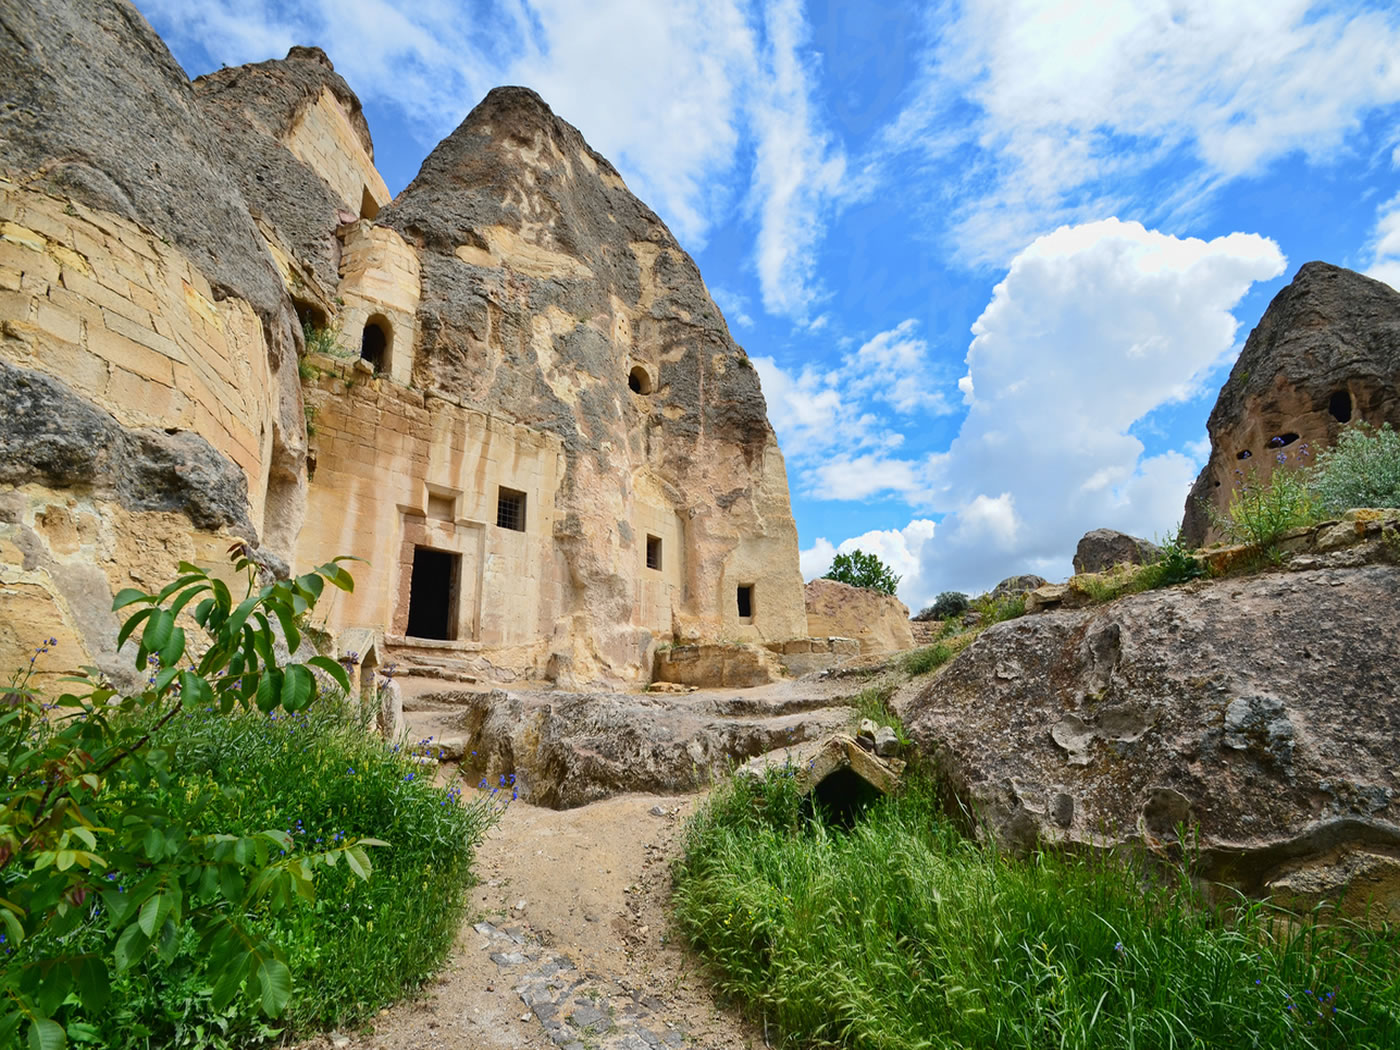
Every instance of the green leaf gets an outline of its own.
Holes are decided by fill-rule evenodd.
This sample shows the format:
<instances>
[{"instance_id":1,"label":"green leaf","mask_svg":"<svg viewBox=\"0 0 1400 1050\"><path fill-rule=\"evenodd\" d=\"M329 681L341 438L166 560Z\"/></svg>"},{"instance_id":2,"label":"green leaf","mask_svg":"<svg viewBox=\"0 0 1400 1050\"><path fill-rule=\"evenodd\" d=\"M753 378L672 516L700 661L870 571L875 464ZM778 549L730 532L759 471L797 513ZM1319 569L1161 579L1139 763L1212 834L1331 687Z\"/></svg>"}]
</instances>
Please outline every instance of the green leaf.
<instances>
[{"instance_id":1,"label":"green leaf","mask_svg":"<svg viewBox=\"0 0 1400 1050\"><path fill-rule=\"evenodd\" d=\"M225 899L231 903L236 903L242 900L245 892L245 884L241 874L233 865L225 864L219 866L219 888Z\"/></svg>"},{"instance_id":2,"label":"green leaf","mask_svg":"<svg viewBox=\"0 0 1400 1050\"><path fill-rule=\"evenodd\" d=\"M144 954L149 944L149 940L138 924L133 923L125 929L119 938L114 950L113 956L118 972L124 972Z\"/></svg>"},{"instance_id":3,"label":"green leaf","mask_svg":"<svg viewBox=\"0 0 1400 1050\"><path fill-rule=\"evenodd\" d=\"M28 1034L28 1043L31 1050L62 1050L66 1045L67 1039L63 1028L57 1023L50 1019L36 1019L31 1022Z\"/></svg>"},{"instance_id":4,"label":"green leaf","mask_svg":"<svg viewBox=\"0 0 1400 1050\"><path fill-rule=\"evenodd\" d=\"M188 706L200 706L210 703L213 699L213 691L209 684L201 677L188 671L182 671L180 675L181 691L182 697Z\"/></svg>"},{"instance_id":5,"label":"green leaf","mask_svg":"<svg viewBox=\"0 0 1400 1050\"><path fill-rule=\"evenodd\" d=\"M120 650L135 629L143 621L160 611L153 606L142 610L127 619L120 630L117 640L117 649Z\"/></svg>"},{"instance_id":6,"label":"green leaf","mask_svg":"<svg viewBox=\"0 0 1400 1050\"><path fill-rule=\"evenodd\" d=\"M275 959L263 959L258 969L258 978L261 989L261 1004L265 1013L272 1017L278 1016L289 1000L291 993L291 977L290 972L285 964Z\"/></svg>"},{"instance_id":7,"label":"green leaf","mask_svg":"<svg viewBox=\"0 0 1400 1050\"><path fill-rule=\"evenodd\" d=\"M257 704L260 710L266 713L272 712L277 706L280 700L282 690L283 676L281 671L273 669L267 671L261 675L257 688Z\"/></svg>"},{"instance_id":8,"label":"green leaf","mask_svg":"<svg viewBox=\"0 0 1400 1050\"><path fill-rule=\"evenodd\" d=\"M269 603L272 610L282 628L289 653L295 654L300 645L301 635L295 624L294 616L288 607L281 602Z\"/></svg>"},{"instance_id":9,"label":"green leaf","mask_svg":"<svg viewBox=\"0 0 1400 1050\"><path fill-rule=\"evenodd\" d=\"M147 938L154 938L156 931L165 921L171 909L173 902L172 898L167 893L157 893L143 904L139 913L137 925Z\"/></svg>"},{"instance_id":10,"label":"green leaf","mask_svg":"<svg viewBox=\"0 0 1400 1050\"><path fill-rule=\"evenodd\" d=\"M206 581L188 589L181 593L172 604L170 608L172 613L178 616L181 610L197 595L211 589L211 585Z\"/></svg>"},{"instance_id":11,"label":"green leaf","mask_svg":"<svg viewBox=\"0 0 1400 1050\"><path fill-rule=\"evenodd\" d=\"M182 588L207 578L207 575L202 572L181 576L163 588L156 597L156 603L163 603L173 594Z\"/></svg>"},{"instance_id":12,"label":"green leaf","mask_svg":"<svg viewBox=\"0 0 1400 1050\"><path fill-rule=\"evenodd\" d=\"M195 621L202 627L208 626L209 614L214 608L215 604L213 598L205 598L197 605L194 614Z\"/></svg>"},{"instance_id":13,"label":"green leaf","mask_svg":"<svg viewBox=\"0 0 1400 1050\"><path fill-rule=\"evenodd\" d=\"M319 599L324 587L324 582L320 576L313 572L304 575L297 578L296 583L298 589L308 594L312 603Z\"/></svg>"},{"instance_id":14,"label":"green leaf","mask_svg":"<svg viewBox=\"0 0 1400 1050\"><path fill-rule=\"evenodd\" d=\"M113 599L112 611L116 611L129 605L142 601L150 602L154 600L151 595L134 588L123 588Z\"/></svg>"},{"instance_id":15,"label":"green leaf","mask_svg":"<svg viewBox=\"0 0 1400 1050\"><path fill-rule=\"evenodd\" d=\"M301 711L310 703L315 691L315 679L305 666L294 664L287 666L283 674L283 686L281 692L281 704L289 712Z\"/></svg>"},{"instance_id":16,"label":"green leaf","mask_svg":"<svg viewBox=\"0 0 1400 1050\"><path fill-rule=\"evenodd\" d=\"M350 679L344 667L333 659L323 656L317 656L311 658L307 663L324 671L331 676L344 691L349 693L351 688Z\"/></svg>"},{"instance_id":17,"label":"green leaf","mask_svg":"<svg viewBox=\"0 0 1400 1050\"><path fill-rule=\"evenodd\" d=\"M99 1011L105 1006L110 994L110 977L105 962L98 956L87 956L82 959L76 974L76 985L85 1010L90 1013Z\"/></svg>"},{"instance_id":18,"label":"green leaf","mask_svg":"<svg viewBox=\"0 0 1400 1050\"><path fill-rule=\"evenodd\" d=\"M83 1022L73 1021L67 1025L67 1036L75 1042L81 1043L96 1044L101 1041L100 1029L93 1025Z\"/></svg>"},{"instance_id":19,"label":"green leaf","mask_svg":"<svg viewBox=\"0 0 1400 1050\"><path fill-rule=\"evenodd\" d=\"M7 907L0 907L0 924L3 924L10 945L17 945L24 940L24 929L17 916Z\"/></svg>"},{"instance_id":20,"label":"green leaf","mask_svg":"<svg viewBox=\"0 0 1400 1050\"><path fill-rule=\"evenodd\" d=\"M165 666L157 675L153 684L153 688L159 693L165 691L171 682L181 673L179 667Z\"/></svg>"},{"instance_id":21,"label":"green leaf","mask_svg":"<svg viewBox=\"0 0 1400 1050\"><path fill-rule=\"evenodd\" d=\"M161 663L167 668L173 667L184 654L185 646L185 633L183 629L177 626L172 629L169 641L160 651Z\"/></svg>"},{"instance_id":22,"label":"green leaf","mask_svg":"<svg viewBox=\"0 0 1400 1050\"><path fill-rule=\"evenodd\" d=\"M161 609L156 611L155 615L148 619L142 634L141 644L142 648L150 652L158 652L170 641L171 635L175 628L174 618L168 610Z\"/></svg>"},{"instance_id":23,"label":"green leaf","mask_svg":"<svg viewBox=\"0 0 1400 1050\"><path fill-rule=\"evenodd\" d=\"M372 873L372 867L368 856L362 847L358 844L345 851L346 861L352 872L362 880L367 881Z\"/></svg>"},{"instance_id":24,"label":"green leaf","mask_svg":"<svg viewBox=\"0 0 1400 1050\"><path fill-rule=\"evenodd\" d=\"M261 599L256 594L244 600L232 613L226 626L227 633L231 636L235 636L241 633L248 618Z\"/></svg>"},{"instance_id":25,"label":"green leaf","mask_svg":"<svg viewBox=\"0 0 1400 1050\"><path fill-rule=\"evenodd\" d=\"M216 1013L221 1013L229 1006L244 980L251 953L243 951L222 965L210 967L222 970L222 975L213 988L211 1006Z\"/></svg>"}]
</instances>

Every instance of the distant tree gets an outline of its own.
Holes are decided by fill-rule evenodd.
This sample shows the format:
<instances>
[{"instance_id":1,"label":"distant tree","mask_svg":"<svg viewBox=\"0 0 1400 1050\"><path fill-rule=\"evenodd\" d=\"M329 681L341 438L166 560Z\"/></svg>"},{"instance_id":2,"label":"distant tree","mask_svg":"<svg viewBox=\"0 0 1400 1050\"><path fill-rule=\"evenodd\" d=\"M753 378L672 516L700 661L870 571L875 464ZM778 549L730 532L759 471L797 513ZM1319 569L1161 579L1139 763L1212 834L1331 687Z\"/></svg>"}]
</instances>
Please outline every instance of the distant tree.
<instances>
[{"instance_id":1,"label":"distant tree","mask_svg":"<svg viewBox=\"0 0 1400 1050\"><path fill-rule=\"evenodd\" d=\"M824 578L834 580L854 586L874 590L892 596L901 578L875 554L867 554L858 549L846 554L837 554Z\"/></svg>"}]
</instances>

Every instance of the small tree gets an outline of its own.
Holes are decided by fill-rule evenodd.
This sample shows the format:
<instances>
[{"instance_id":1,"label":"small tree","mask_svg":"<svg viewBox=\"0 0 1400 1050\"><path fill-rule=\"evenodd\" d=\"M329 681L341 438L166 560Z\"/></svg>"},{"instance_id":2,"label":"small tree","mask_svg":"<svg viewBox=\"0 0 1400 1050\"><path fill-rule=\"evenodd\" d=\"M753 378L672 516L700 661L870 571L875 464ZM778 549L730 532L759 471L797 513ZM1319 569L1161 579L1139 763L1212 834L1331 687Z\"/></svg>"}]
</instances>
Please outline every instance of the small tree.
<instances>
[{"instance_id":1,"label":"small tree","mask_svg":"<svg viewBox=\"0 0 1400 1050\"><path fill-rule=\"evenodd\" d=\"M192 927L217 979L212 1006L221 1011L240 993L256 999L268 1016L280 1015L292 992L283 950L268 940L256 918L314 896L314 870L343 861L355 875L368 879L371 864L363 847L384 844L371 838L344 842L324 850L298 851L289 833L274 828L249 836L195 833L145 801L147 786L169 787L175 774L175 756L154 742L161 727L186 712L301 711L328 687L347 691L349 676L334 660L316 655L304 663L281 658L280 646L294 654L300 646L300 627L328 583L348 591L354 583L336 559L296 578L257 586L257 568L240 542L231 549L236 571L247 578L240 600L217 575L183 562L179 578L155 594L127 588L117 595L113 608L141 607L120 628L118 649L134 642L134 664L149 676L143 691L123 697L94 668L69 681L79 687L48 702L29 687L33 662L0 691L0 996L0 1047L17 1046L22 1028L32 1049L61 1050L70 1034L60 1022L70 996L87 1012L104 1009L114 978L150 954L168 963L179 948L183 927ZM106 930L104 951L75 951L74 930L94 923ZM197 645L180 624L192 621L206 637Z\"/></svg>"},{"instance_id":2,"label":"small tree","mask_svg":"<svg viewBox=\"0 0 1400 1050\"><path fill-rule=\"evenodd\" d=\"M857 549L847 554L837 554L829 570L823 577L854 586L873 590L886 594L893 595L901 578L875 554L868 554Z\"/></svg>"},{"instance_id":3,"label":"small tree","mask_svg":"<svg viewBox=\"0 0 1400 1050\"><path fill-rule=\"evenodd\" d=\"M1335 513L1358 507L1379 508L1400 506L1400 435L1386 422L1378 429L1358 421L1342 430L1335 445L1318 453L1309 481L1323 512Z\"/></svg>"}]
</instances>

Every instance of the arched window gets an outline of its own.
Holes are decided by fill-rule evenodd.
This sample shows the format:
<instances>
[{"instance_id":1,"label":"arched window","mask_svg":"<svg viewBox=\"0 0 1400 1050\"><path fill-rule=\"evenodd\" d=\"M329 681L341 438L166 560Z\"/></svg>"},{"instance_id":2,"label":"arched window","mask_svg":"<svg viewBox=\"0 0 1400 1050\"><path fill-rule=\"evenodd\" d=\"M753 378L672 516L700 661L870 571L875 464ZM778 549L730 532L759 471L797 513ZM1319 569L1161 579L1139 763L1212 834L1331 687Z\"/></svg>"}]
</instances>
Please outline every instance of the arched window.
<instances>
[{"instance_id":1,"label":"arched window","mask_svg":"<svg viewBox=\"0 0 1400 1050\"><path fill-rule=\"evenodd\" d=\"M360 357L371 365L376 373L388 371L391 343L391 328L387 321L381 317L375 316L366 321L362 336Z\"/></svg>"}]
</instances>

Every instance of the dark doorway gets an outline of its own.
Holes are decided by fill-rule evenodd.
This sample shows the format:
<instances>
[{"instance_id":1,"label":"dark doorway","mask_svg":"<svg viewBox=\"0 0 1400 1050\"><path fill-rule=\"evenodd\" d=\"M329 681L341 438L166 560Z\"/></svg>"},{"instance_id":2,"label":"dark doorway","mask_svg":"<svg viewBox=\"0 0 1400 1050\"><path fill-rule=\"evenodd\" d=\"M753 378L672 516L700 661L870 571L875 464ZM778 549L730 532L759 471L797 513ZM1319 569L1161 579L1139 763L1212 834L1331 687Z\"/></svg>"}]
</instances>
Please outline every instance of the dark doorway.
<instances>
[{"instance_id":1,"label":"dark doorway","mask_svg":"<svg viewBox=\"0 0 1400 1050\"><path fill-rule=\"evenodd\" d=\"M738 615L741 620L751 619L753 615L753 585L740 585L737 589L737 609Z\"/></svg>"},{"instance_id":2,"label":"dark doorway","mask_svg":"<svg viewBox=\"0 0 1400 1050\"><path fill-rule=\"evenodd\" d=\"M410 587L408 623L406 633L411 637L440 640L454 640L456 636L455 608L460 561L460 555L424 547L415 547Z\"/></svg>"},{"instance_id":3,"label":"dark doorway","mask_svg":"<svg viewBox=\"0 0 1400 1050\"><path fill-rule=\"evenodd\" d=\"M370 321L365 326L362 336L361 358L369 363L377 374L385 369L388 341L388 336L382 324L376 321Z\"/></svg>"},{"instance_id":4,"label":"dark doorway","mask_svg":"<svg viewBox=\"0 0 1400 1050\"><path fill-rule=\"evenodd\" d=\"M1329 400L1329 412L1338 423L1346 424L1351 420L1352 412L1352 401L1349 391L1341 390L1332 394Z\"/></svg>"}]
</instances>

